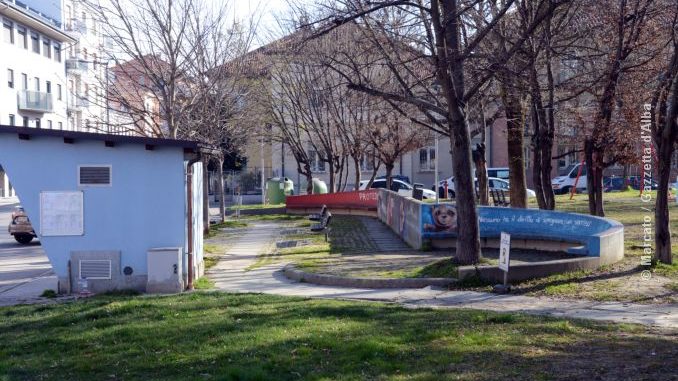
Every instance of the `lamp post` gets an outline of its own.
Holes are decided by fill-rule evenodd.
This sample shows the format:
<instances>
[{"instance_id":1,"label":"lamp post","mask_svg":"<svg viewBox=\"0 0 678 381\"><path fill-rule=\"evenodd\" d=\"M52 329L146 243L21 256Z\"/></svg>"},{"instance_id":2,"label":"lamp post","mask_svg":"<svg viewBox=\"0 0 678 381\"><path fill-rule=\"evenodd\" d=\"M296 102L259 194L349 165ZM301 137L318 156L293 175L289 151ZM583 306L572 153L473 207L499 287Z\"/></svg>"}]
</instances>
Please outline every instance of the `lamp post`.
<instances>
[{"instance_id":1,"label":"lamp post","mask_svg":"<svg viewBox=\"0 0 678 381\"><path fill-rule=\"evenodd\" d=\"M439 159L438 150L439 140L438 133L435 133L435 170L435 175L434 173L435 180L435 184L434 188L436 193L436 204L440 203L439 202L439 196L440 196L438 191L439 183L438 157Z\"/></svg>"}]
</instances>

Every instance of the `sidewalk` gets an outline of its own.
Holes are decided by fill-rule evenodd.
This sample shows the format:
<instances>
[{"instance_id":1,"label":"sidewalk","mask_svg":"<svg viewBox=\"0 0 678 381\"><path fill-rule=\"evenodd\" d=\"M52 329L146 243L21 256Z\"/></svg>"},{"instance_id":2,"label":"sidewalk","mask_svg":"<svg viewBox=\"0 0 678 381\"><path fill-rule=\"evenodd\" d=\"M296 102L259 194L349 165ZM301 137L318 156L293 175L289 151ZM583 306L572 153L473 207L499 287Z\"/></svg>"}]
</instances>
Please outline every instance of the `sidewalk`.
<instances>
[{"instance_id":1,"label":"sidewalk","mask_svg":"<svg viewBox=\"0 0 678 381\"><path fill-rule=\"evenodd\" d=\"M280 226L273 223L253 224L232 246L221 261L206 274L215 282L217 289L229 292L245 292L307 297L381 301L394 302L413 307L458 308L468 308L490 310L500 312L519 312L559 317L578 318L625 323L634 323L665 328L678 328L678 305L648 305L613 302L602 302L534 297L515 295L501 295L471 291L450 291L428 287L421 289L365 289L322 286L294 282L286 278L281 271L284 265L279 263L265 266L248 271L246 269L257 260L257 255L269 249L280 231Z\"/></svg>"}]
</instances>

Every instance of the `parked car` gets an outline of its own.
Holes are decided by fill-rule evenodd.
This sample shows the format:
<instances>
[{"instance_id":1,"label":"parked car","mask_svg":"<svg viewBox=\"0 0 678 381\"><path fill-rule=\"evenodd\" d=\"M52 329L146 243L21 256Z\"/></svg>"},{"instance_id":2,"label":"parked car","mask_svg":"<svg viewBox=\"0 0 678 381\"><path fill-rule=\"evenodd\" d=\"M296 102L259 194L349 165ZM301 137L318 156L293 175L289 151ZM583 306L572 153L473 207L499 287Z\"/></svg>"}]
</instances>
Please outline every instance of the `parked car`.
<instances>
[{"instance_id":1,"label":"parked car","mask_svg":"<svg viewBox=\"0 0 678 381\"><path fill-rule=\"evenodd\" d=\"M504 180L509 181L509 168L503 167L500 167L496 168L489 168L487 169L487 173L488 177L498 178Z\"/></svg>"},{"instance_id":2,"label":"parked car","mask_svg":"<svg viewBox=\"0 0 678 381\"><path fill-rule=\"evenodd\" d=\"M608 192L621 191L625 189L625 187L626 183L624 178L622 177L608 177L603 180L603 188L604 192Z\"/></svg>"},{"instance_id":3,"label":"parked car","mask_svg":"<svg viewBox=\"0 0 678 381\"><path fill-rule=\"evenodd\" d=\"M566 168L562 175L552 179L552 188L555 194L565 194L571 191L572 187L574 187L576 181L577 183L577 190L586 190L587 176L586 166L584 165L581 169L581 174L578 173L582 164L578 164L573 164ZM579 180L576 179L579 174Z\"/></svg>"},{"instance_id":4,"label":"parked car","mask_svg":"<svg viewBox=\"0 0 678 381\"><path fill-rule=\"evenodd\" d=\"M411 197L414 189L412 185L401 180L396 179L392 179L391 190L400 194ZM375 189L382 188L386 188L386 179L376 179L372 184L371 188ZM424 199L436 199L436 195L433 191L426 189L422 189ZM367 185L370 180L364 180L360 182L359 190L363 190L367 189Z\"/></svg>"},{"instance_id":5,"label":"parked car","mask_svg":"<svg viewBox=\"0 0 678 381\"><path fill-rule=\"evenodd\" d=\"M411 184L411 182L408 176L401 175L397 174L398 175L392 175L392 179L396 179L404 182L408 184ZM379 180L386 179L386 178L385 174L384 176L379 176L375 178L375 180Z\"/></svg>"},{"instance_id":6,"label":"parked car","mask_svg":"<svg viewBox=\"0 0 678 381\"><path fill-rule=\"evenodd\" d=\"M17 207L11 216L11 220L8 229L9 234L13 236L16 241L22 244L27 244L31 242L33 238L37 237L28 217L22 207Z\"/></svg>"},{"instance_id":7,"label":"parked car","mask_svg":"<svg viewBox=\"0 0 678 381\"><path fill-rule=\"evenodd\" d=\"M504 179L493 177L488 177L488 188L491 190L502 190L508 193L509 189L509 182ZM440 182L438 190L441 198L444 192L444 185L446 181L448 185L448 197L452 198L455 197L454 184L454 177L452 177L447 179ZM536 192L530 189L526 189L528 197L536 197ZM478 191L478 183L477 179L478 178L474 179L476 192Z\"/></svg>"}]
</instances>

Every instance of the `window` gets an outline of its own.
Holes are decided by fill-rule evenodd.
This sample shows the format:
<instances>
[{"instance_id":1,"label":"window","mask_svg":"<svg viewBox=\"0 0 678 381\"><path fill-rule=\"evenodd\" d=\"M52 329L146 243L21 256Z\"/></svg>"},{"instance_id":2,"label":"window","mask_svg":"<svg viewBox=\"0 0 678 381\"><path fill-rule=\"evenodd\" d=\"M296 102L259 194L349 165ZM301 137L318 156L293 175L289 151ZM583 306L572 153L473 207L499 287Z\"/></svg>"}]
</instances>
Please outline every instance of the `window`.
<instances>
[{"instance_id":1,"label":"window","mask_svg":"<svg viewBox=\"0 0 678 381\"><path fill-rule=\"evenodd\" d=\"M375 166L375 163L376 159L374 155L370 154L366 154L362 159L360 162L360 170L363 171L373 171Z\"/></svg>"},{"instance_id":2,"label":"window","mask_svg":"<svg viewBox=\"0 0 678 381\"><path fill-rule=\"evenodd\" d=\"M563 169L576 162L575 161L576 157L574 152L570 152L566 155L564 154L568 151L573 151L569 147L563 146L559 146L557 152L558 152L558 156L563 156L558 159L558 167L559 169Z\"/></svg>"},{"instance_id":3,"label":"window","mask_svg":"<svg viewBox=\"0 0 678 381\"><path fill-rule=\"evenodd\" d=\"M66 28L67 30L71 30L72 26L72 20L73 16L72 9L70 5L66 5L66 21L65 19L66 24Z\"/></svg>"},{"instance_id":4,"label":"window","mask_svg":"<svg viewBox=\"0 0 678 381\"><path fill-rule=\"evenodd\" d=\"M57 84L57 98L58 100L62 100L62 88L61 84Z\"/></svg>"},{"instance_id":5,"label":"window","mask_svg":"<svg viewBox=\"0 0 678 381\"><path fill-rule=\"evenodd\" d=\"M41 128L41 120L38 118L35 119L35 124L36 128Z\"/></svg>"},{"instance_id":6,"label":"window","mask_svg":"<svg viewBox=\"0 0 678 381\"><path fill-rule=\"evenodd\" d=\"M48 120L47 122L47 126L50 130L51 129L53 128L53 124L51 120Z\"/></svg>"},{"instance_id":7,"label":"window","mask_svg":"<svg viewBox=\"0 0 678 381\"><path fill-rule=\"evenodd\" d=\"M35 53L40 54L40 48L39 35L36 33L32 32L31 35L31 41L32 51Z\"/></svg>"},{"instance_id":8,"label":"window","mask_svg":"<svg viewBox=\"0 0 678 381\"><path fill-rule=\"evenodd\" d=\"M51 44L50 40L43 38L43 55L48 58L51 58Z\"/></svg>"},{"instance_id":9,"label":"window","mask_svg":"<svg viewBox=\"0 0 678 381\"><path fill-rule=\"evenodd\" d=\"M29 118L24 116L23 119L23 125L24 127L28 127L29 125Z\"/></svg>"},{"instance_id":10,"label":"window","mask_svg":"<svg viewBox=\"0 0 678 381\"><path fill-rule=\"evenodd\" d=\"M46 81L46 92L50 94L51 94L51 83L50 81Z\"/></svg>"},{"instance_id":11,"label":"window","mask_svg":"<svg viewBox=\"0 0 678 381\"><path fill-rule=\"evenodd\" d=\"M96 70L97 68L98 63L97 60L97 55L96 53L92 53L93 69Z\"/></svg>"},{"instance_id":12,"label":"window","mask_svg":"<svg viewBox=\"0 0 678 381\"><path fill-rule=\"evenodd\" d=\"M14 73L12 69L8 69L7 73L8 79L8 87L10 88L14 88Z\"/></svg>"},{"instance_id":13,"label":"window","mask_svg":"<svg viewBox=\"0 0 678 381\"><path fill-rule=\"evenodd\" d=\"M58 122L58 126L59 130L62 130L63 128L63 124L62 122Z\"/></svg>"},{"instance_id":14,"label":"window","mask_svg":"<svg viewBox=\"0 0 678 381\"><path fill-rule=\"evenodd\" d=\"M19 35L18 40L19 46L25 49L28 49L28 43L27 32L26 28L19 26L17 27L18 35Z\"/></svg>"},{"instance_id":15,"label":"window","mask_svg":"<svg viewBox=\"0 0 678 381\"><path fill-rule=\"evenodd\" d=\"M419 155L420 163L419 167L421 171L431 171L435 170L435 154L436 152L435 147L424 147L419 150Z\"/></svg>"},{"instance_id":16,"label":"window","mask_svg":"<svg viewBox=\"0 0 678 381\"><path fill-rule=\"evenodd\" d=\"M34 79L35 91L39 92L40 90L40 81L39 77L34 77Z\"/></svg>"},{"instance_id":17,"label":"window","mask_svg":"<svg viewBox=\"0 0 678 381\"><path fill-rule=\"evenodd\" d=\"M310 161L311 170L314 172L324 172L326 171L325 166L325 162L321 160L321 158L319 154L315 149L311 148L308 152L308 156Z\"/></svg>"},{"instance_id":18,"label":"window","mask_svg":"<svg viewBox=\"0 0 678 381\"><path fill-rule=\"evenodd\" d=\"M55 61L60 62L62 61L61 54L61 46L57 44L55 44L54 47L54 57Z\"/></svg>"},{"instance_id":19,"label":"window","mask_svg":"<svg viewBox=\"0 0 678 381\"><path fill-rule=\"evenodd\" d=\"M78 167L78 186L112 186L112 165L82 165Z\"/></svg>"},{"instance_id":20,"label":"window","mask_svg":"<svg viewBox=\"0 0 678 381\"><path fill-rule=\"evenodd\" d=\"M10 126L14 126L15 124L15 116L14 114L10 114L9 117L9 124Z\"/></svg>"},{"instance_id":21,"label":"window","mask_svg":"<svg viewBox=\"0 0 678 381\"><path fill-rule=\"evenodd\" d=\"M23 90L27 90L28 88L28 79L27 74L23 73L22 73L22 88Z\"/></svg>"},{"instance_id":22,"label":"window","mask_svg":"<svg viewBox=\"0 0 678 381\"><path fill-rule=\"evenodd\" d=\"M11 44L14 44L14 34L13 23L10 21L6 21L6 19L3 23L3 29L4 41Z\"/></svg>"}]
</instances>

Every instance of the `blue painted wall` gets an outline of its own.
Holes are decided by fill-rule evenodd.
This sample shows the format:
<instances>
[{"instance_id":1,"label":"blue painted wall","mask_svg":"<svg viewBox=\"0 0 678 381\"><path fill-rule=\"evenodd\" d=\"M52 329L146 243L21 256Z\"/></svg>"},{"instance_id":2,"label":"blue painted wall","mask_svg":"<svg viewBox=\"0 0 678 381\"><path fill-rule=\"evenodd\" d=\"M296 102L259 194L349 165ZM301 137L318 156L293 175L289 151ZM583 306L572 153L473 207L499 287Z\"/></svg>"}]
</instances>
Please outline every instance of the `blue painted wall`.
<instances>
[{"instance_id":1,"label":"blue painted wall","mask_svg":"<svg viewBox=\"0 0 678 381\"><path fill-rule=\"evenodd\" d=\"M132 266L136 275L147 274L146 253L148 249L162 247L186 247L186 196L183 149L179 148L169 148L157 147L151 151L145 150L144 145L118 145L109 149L100 141L77 141L73 144L64 144L63 139L56 137L33 137L27 141L18 139L16 135L2 134L0 138L0 158L11 179L35 229L39 233L39 195L41 191L69 191L82 190L84 194L84 236L52 237L39 237L58 277L67 277L67 265L71 250L121 250L121 267ZM112 187L77 187L77 167L84 164L112 164ZM200 234L199 247L203 246Z\"/></svg>"},{"instance_id":2,"label":"blue painted wall","mask_svg":"<svg viewBox=\"0 0 678 381\"><path fill-rule=\"evenodd\" d=\"M601 256L601 237L618 228L623 242L623 226L618 222L610 219L581 214L533 209L524 209L493 207L478 207L480 237L499 237L501 232L507 232L518 238L539 238L560 240L570 242L577 242L586 246L581 249L570 248L570 253L597 256ZM457 225L456 220L450 229L434 229L436 212L442 210L455 210L455 205L451 203L442 203L438 205L423 203L421 209L421 232L423 238L430 239L456 237Z\"/></svg>"}]
</instances>

